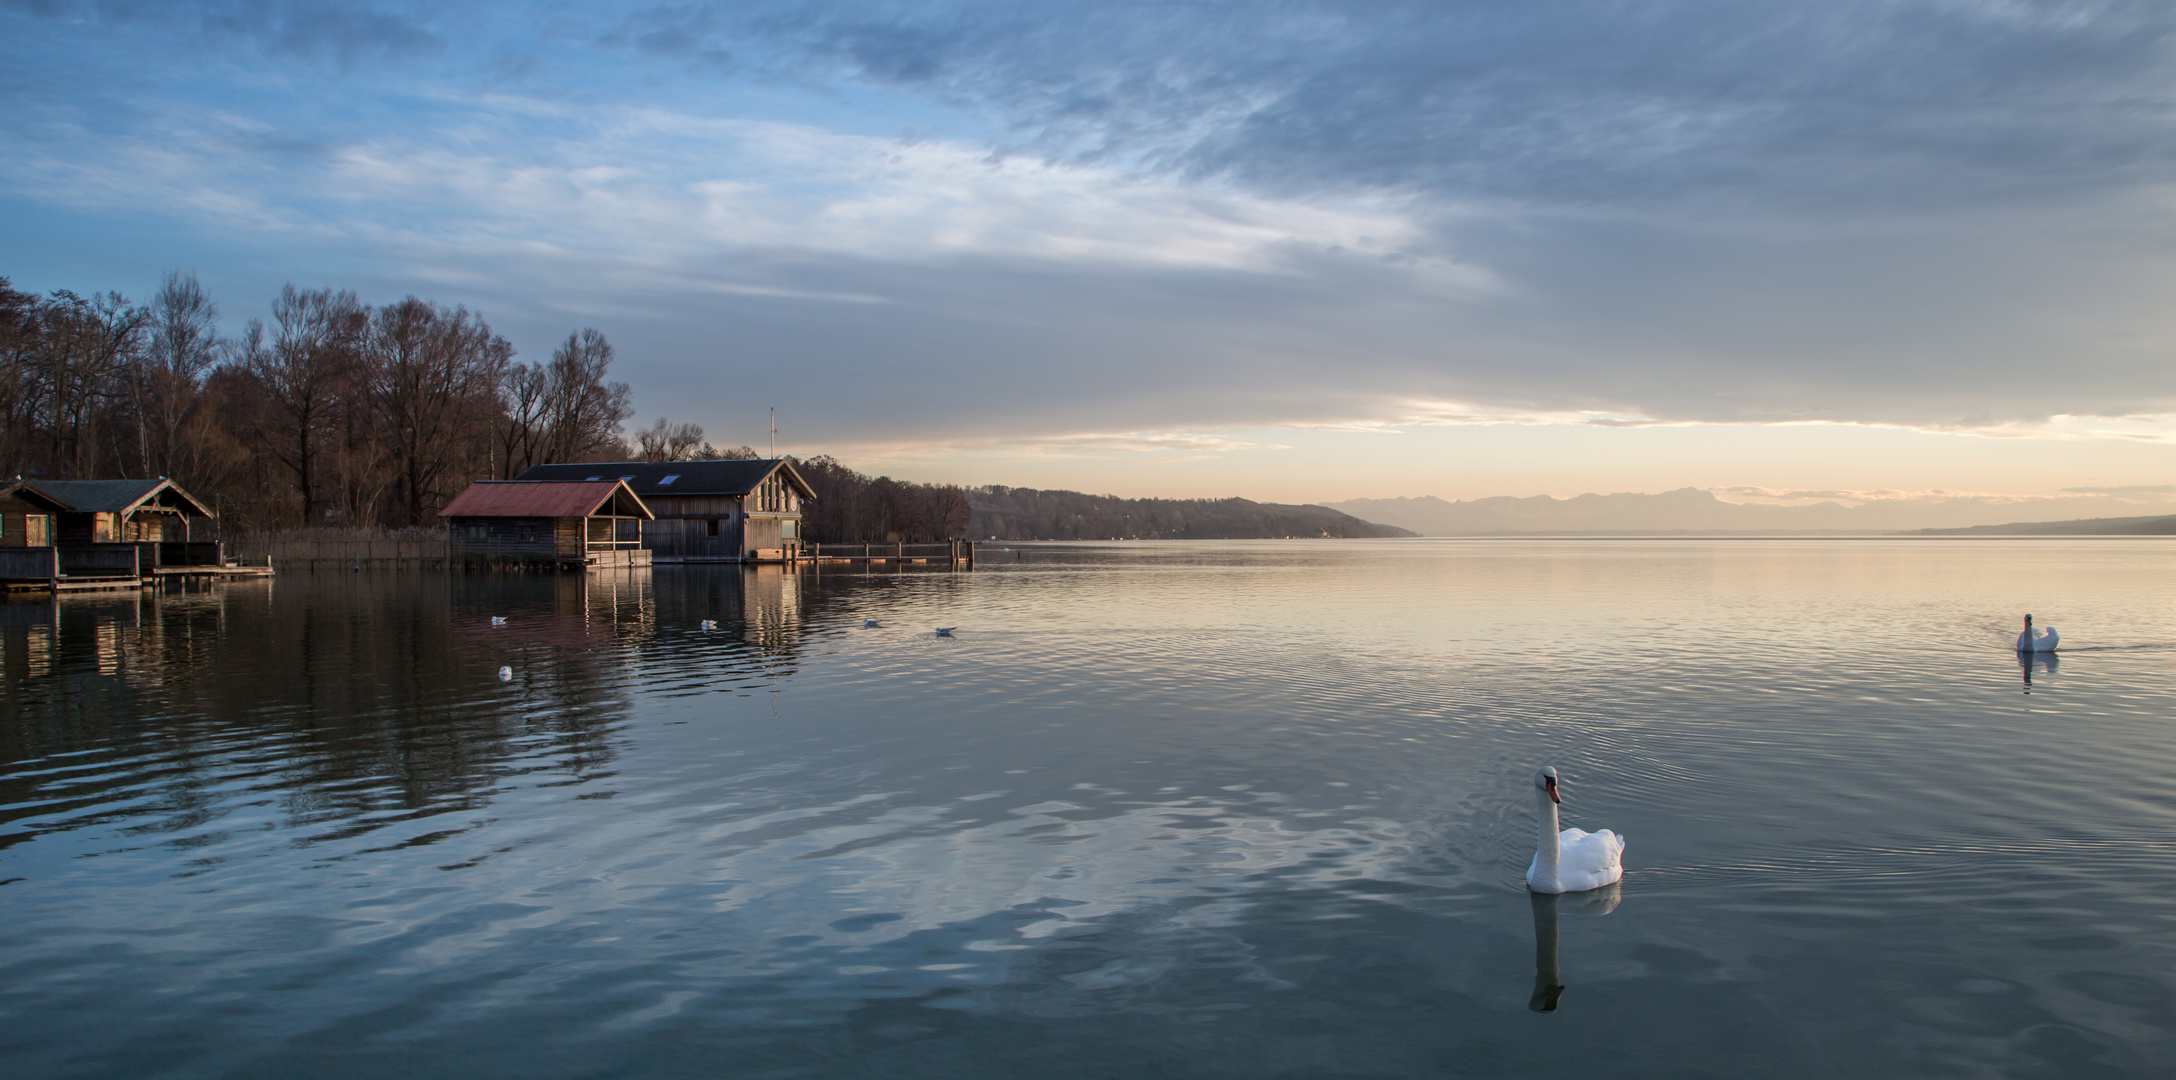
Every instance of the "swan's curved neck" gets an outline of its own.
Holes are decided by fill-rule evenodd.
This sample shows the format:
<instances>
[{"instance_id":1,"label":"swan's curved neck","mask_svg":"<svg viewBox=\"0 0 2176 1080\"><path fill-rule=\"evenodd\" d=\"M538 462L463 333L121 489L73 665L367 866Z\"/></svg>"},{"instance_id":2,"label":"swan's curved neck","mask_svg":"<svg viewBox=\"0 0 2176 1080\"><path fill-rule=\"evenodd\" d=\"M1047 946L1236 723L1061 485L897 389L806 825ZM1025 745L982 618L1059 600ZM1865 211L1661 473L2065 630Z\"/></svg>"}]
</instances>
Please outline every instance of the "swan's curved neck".
<instances>
[{"instance_id":1,"label":"swan's curved neck","mask_svg":"<svg viewBox=\"0 0 2176 1080\"><path fill-rule=\"evenodd\" d=\"M1536 789L1538 833L1537 842L1537 864L1546 879L1551 881L1555 879L1560 857L1559 820L1557 804L1549 798L1546 790Z\"/></svg>"}]
</instances>

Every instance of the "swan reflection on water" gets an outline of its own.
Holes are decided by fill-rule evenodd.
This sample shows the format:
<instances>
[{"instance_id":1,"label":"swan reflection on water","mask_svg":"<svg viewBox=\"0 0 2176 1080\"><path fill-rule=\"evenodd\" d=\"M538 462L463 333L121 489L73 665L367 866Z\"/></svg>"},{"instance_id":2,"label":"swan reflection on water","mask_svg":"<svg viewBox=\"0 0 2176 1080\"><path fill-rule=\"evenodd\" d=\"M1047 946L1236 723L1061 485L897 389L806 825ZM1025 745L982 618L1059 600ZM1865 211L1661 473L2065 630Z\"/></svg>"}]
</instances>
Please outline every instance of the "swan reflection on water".
<instances>
[{"instance_id":1,"label":"swan reflection on water","mask_svg":"<svg viewBox=\"0 0 2176 1080\"><path fill-rule=\"evenodd\" d=\"M2057 674L2059 669L2059 662L2057 654L2053 652L2044 652L2030 653L2021 651L2016 654L2022 673L2022 693L2031 694L2035 667L2037 666L2050 676Z\"/></svg>"},{"instance_id":2,"label":"swan reflection on water","mask_svg":"<svg viewBox=\"0 0 2176 1080\"><path fill-rule=\"evenodd\" d=\"M1621 901L1621 884L1613 884L1583 893L1559 894L1528 893L1534 920L1536 951L1536 971L1533 990L1528 1006L1532 1012L1554 1012L1565 989L1560 974L1558 922L1560 907L1576 915L1601 916L1613 911Z\"/></svg>"}]
</instances>

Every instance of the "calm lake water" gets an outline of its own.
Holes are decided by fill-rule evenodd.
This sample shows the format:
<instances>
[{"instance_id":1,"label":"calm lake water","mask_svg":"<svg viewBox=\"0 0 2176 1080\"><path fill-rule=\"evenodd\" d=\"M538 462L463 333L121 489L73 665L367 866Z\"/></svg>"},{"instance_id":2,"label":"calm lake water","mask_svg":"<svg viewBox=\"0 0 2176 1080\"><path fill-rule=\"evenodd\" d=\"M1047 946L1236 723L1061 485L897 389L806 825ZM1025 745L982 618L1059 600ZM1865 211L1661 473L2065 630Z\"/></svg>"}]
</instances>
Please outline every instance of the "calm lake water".
<instances>
[{"instance_id":1,"label":"calm lake water","mask_svg":"<svg viewBox=\"0 0 2176 1080\"><path fill-rule=\"evenodd\" d=\"M12 1077L385 1076L2167 1076L2176 1066L2176 546L2156 541L1401 541L993 546L975 573L666 569L631 577L304 575L169 594L0 605L0 1072ZM1521 879L1534 844L1531 773L1543 763L1563 773L1565 823L1628 833L1627 877L1611 895L1530 900ZM2026 610L2063 632L2061 659L2022 669L2009 645Z\"/></svg>"}]
</instances>

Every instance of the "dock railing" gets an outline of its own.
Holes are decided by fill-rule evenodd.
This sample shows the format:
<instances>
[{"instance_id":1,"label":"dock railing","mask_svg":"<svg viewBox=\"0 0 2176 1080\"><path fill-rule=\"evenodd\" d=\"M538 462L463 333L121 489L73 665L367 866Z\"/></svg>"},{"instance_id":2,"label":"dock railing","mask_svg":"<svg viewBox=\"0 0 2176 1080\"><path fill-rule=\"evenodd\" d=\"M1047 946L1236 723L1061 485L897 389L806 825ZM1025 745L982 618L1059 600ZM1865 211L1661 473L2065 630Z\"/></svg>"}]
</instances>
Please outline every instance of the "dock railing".
<instances>
[{"instance_id":1,"label":"dock railing","mask_svg":"<svg viewBox=\"0 0 2176 1080\"><path fill-rule=\"evenodd\" d=\"M0 580L22 582L49 582L59 576L58 549L50 546L34 547L0 547Z\"/></svg>"},{"instance_id":2,"label":"dock railing","mask_svg":"<svg viewBox=\"0 0 2176 1080\"><path fill-rule=\"evenodd\" d=\"M143 561L141 547L135 543L106 543L98 544L65 546L57 548L59 577L142 577Z\"/></svg>"},{"instance_id":3,"label":"dock railing","mask_svg":"<svg viewBox=\"0 0 2176 1080\"><path fill-rule=\"evenodd\" d=\"M899 542L844 544L808 544L801 549L801 560L814 563L831 562L866 563L945 563L972 568L974 557L973 542L965 539L931 543L909 543Z\"/></svg>"}]
</instances>

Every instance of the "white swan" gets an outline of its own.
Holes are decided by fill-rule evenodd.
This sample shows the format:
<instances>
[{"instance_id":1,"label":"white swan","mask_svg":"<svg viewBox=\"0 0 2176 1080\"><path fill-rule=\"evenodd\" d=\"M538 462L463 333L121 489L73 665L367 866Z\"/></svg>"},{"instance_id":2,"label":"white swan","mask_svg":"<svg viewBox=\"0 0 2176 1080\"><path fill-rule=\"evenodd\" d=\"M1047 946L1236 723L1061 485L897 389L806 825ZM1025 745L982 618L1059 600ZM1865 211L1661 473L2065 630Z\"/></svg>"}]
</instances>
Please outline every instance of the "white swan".
<instances>
[{"instance_id":1,"label":"white swan","mask_svg":"<svg viewBox=\"0 0 2176 1080\"><path fill-rule=\"evenodd\" d=\"M716 620L707 619L700 621L700 629L706 631L716 630L718 627Z\"/></svg>"},{"instance_id":2,"label":"white swan","mask_svg":"<svg viewBox=\"0 0 2176 1080\"><path fill-rule=\"evenodd\" d=\"M495 627L507 625L507 618L502 616L492 616L489 624Z\"/></svg>"},{"instance_id":3,"label":"white swan","mask_svg":"<svg viewBox=\"0 0 2176 1080\"><path fill-rule=\"evenodd\" d=\"M1627 840L1606 829L1591 834L1577 828L1558 829L1558 805L1560 801L1557 773L1553 767L1544 767L1536 774L1535 783L1539 834L1536 854L1526 876L1531 891L1550 894L1587 891L1619 882L1623 872L1621 858Z\"/></svg>"},{"instance_id":4,"label":"white swan","mask_svg":"<svg viewBox=\"0 0 2176 1080\"><path fill-rule=\"evenodd\" d=\"M2034 628L2031 614L2025 614L2024 619L2024 629L2017 639L2016 650L2020 652L2054 652L2058 649L2059 635L2053 627Z\"/></svg>"},{"instance_id":5,"label":"white swan","mask_svg":"<svg viewBox=\"0 0 2176 1080\"><path fill-rule=\"evenodd\" d=\"M952 637L955 627L936 627L935 632L936 636Z\"/></svg>"}]
</instances>

